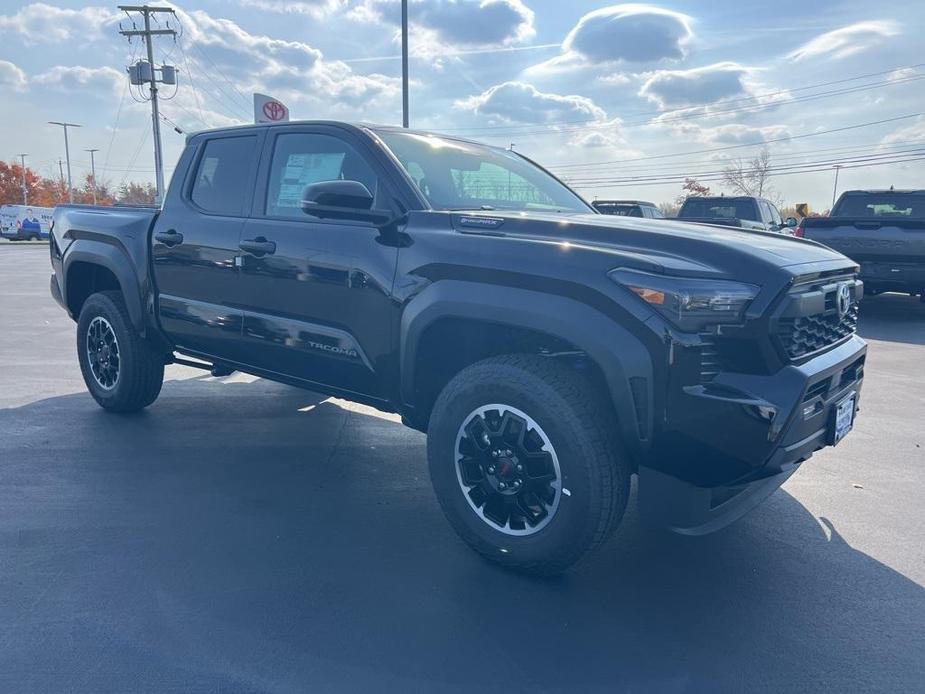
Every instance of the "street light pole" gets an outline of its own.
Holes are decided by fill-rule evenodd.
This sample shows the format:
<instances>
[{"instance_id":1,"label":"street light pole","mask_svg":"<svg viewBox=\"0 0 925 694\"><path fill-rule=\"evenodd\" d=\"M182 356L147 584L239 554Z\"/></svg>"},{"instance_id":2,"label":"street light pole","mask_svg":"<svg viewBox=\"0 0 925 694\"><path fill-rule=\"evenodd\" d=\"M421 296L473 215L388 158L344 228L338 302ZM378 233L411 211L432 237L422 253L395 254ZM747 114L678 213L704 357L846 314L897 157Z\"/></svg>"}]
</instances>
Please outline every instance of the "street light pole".
<instances>
[{"instance_id":1,"label":"street light pole","mask_svg":"<svg viewBox=\"0 0 925 694\"><path fill-rule=\"evenodd\" d=\"M404 128L409 128L409 79L408 56L408 0L402 0L402 19L401 23L402 45L402 86L403 108L402 122Z\"/></svg>"},{"instance_id":2,"label":"street light pole","mask_svg":"<svg viewBox=\"0 0 925 694\"><path fill-rule=\"evenodd\" d=\"M91 180L92 184L91 187L93 204L97 206L97 184L95 174L95 163L94 154L100 149L96 148L84 149L84 151L89 152L91 159Z\"/></svg>"},{"instance_id":3,"label":"street light pole","mask_svg":"<svg viewBox=\"0 0 925 694\"><path fill-rule=\"evenodd\" d=\"M832 204L833 209L835 204L836 199L838 179L839 170L841 165L835 165L835 177L833 189Z\"/></svg>"},{"instance_id":4,"label":"street light pole","mask_svg":"<svg viewBox=\"0 0 925 694\"><path fill-rule=\"evenodd\" d=\"M68 127L81 127L80 125L66 122L62 122L50 121L49 124L59 125L63 127L65 144L67 169L68 202L73 203L71 169L69 156Z\"/></svg>"},{"instance_id":5,"label":"street light pole","mask_svg":"<svg viewBox=\"0 0 925 694\"><path fill-rule=\"evenodd\" d=\"M28 154L22 153L18 155L21 160L22 191L23 195L23 205L28 207L27 185L26 181L25 166L25 158Z\"/></svg>"}]
</instances>

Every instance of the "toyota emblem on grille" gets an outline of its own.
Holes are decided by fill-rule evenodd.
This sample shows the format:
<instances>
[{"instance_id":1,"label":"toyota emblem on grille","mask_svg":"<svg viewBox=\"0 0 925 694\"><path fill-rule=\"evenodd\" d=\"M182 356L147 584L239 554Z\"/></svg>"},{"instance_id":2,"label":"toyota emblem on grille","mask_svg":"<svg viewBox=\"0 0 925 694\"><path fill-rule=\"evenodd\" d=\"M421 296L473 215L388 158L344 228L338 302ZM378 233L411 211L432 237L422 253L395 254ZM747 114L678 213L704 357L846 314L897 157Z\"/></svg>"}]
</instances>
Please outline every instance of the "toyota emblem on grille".
<instances>
[{"instance_id":1,"label":"toyota emblem on grille","mask_svg":"<svg viewBox=\"0 0 925 694\"><path fill-rule=\"evenodd\" d=\"M836 296L836 307L838 312L839 318L844 318L851 306L851 285L844 283L838 286Z\"/></svg>"}]
</instances>

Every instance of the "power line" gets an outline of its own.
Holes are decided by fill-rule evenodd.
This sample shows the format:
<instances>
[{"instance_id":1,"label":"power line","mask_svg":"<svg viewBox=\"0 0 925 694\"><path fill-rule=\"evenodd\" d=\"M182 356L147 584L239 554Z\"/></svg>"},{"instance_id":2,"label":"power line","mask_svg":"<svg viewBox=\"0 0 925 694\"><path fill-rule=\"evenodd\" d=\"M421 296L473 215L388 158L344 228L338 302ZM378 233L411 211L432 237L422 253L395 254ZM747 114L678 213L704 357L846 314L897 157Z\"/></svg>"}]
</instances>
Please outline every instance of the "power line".
<instances>
[{"instance_id":1,"label":"power line","mask_svg":"<svg viewBox=\"0 0 925 694\"><path fill-rule=\"evenodd\" d=\"M688 178L695 178L699 180L713 176L724 176L726 169L716 169L704 171L688 171L659 174L606 177L569 178L570 182L576 185L580 185L584 183L609 182L614 183L642 183L668 181L682 182ZM767 170L796 170L820 166L830 166L839 164L881 160L899 156L916 155L925 156L925 146L893 152L851 156L806 162L776 165L771 165ZM743 173L751 173L760 171L760 167L743 167Z\"/></svg>"},{"instance_id":2,"label":"power line","mask_svg":"<svg viewBox=\"0 0 925 694\"><path fill-rule=\"evenodd\" d=\"M664 181L616 183L600 182L574 185L579 189L617 188L644 185L654 186L659 185L676 185L680 182L676 180L664 180ZM878 161L844 165L838 165L838 169L854 169L921 161L925 161L925 154L916 156L905 156L890 160ZM771 171L767 177L774 177L830 171L834 168L832 164L827 164L813 169L801 170ZM701 182L716 182L724 180L723 176L711 176L697 179Z\"/></svg>"},{"instance_id":3,"label":"power line","mask_svg":"<svg viewBox=\"0 0 925 694\"><path fill-rule=\"evenodd\" d=\"M750 147L762 146L779 142L784 142L802 139L878 125L901 121L925 115L925 111L900 116L830 129L766 139L759 141L674 153L596 162L568 163L556 165L549 168L557 170L581 167L585 168L589 167L604 166L628 162L645 161L732 150Z\"/></svg>"},{"instance_id":4,"label":"power line","mask_svg":"<svg viewBox=\"0 0 925 694\"><path fill-rule=\"evenodd\" d=\"M848 154L857 152L864 153L872 151L885 151L918 145L925 145L925 140L906 140L884 145L877 142L827 148L811 149L774 155L775 161L803 158L810 155L839 153L840 154ZM612 171L614 175L627 174L633 172L646 173L653 172L657 173L669 170L673 167L683 166L715 165L732 162L727 158L723 159L711 158L677 162L673 161L649 164L639 164L627 166L616 166L612 169L598 169L592 172L603 174ZM555 172L556 167L548 167Z\"/></svg>"},{"instance_id":5,"label":"power line","mask_svg":"<svg viewBox=\"0 0 925 694\"><path fill-rule=\"evenodd\" d=\"M250 110L252 103L237 87L208 55L200 45L196 43L192 43L193 47L204 57L215 70L241 99L244 105Z\"/></svg>"}]
</instances>

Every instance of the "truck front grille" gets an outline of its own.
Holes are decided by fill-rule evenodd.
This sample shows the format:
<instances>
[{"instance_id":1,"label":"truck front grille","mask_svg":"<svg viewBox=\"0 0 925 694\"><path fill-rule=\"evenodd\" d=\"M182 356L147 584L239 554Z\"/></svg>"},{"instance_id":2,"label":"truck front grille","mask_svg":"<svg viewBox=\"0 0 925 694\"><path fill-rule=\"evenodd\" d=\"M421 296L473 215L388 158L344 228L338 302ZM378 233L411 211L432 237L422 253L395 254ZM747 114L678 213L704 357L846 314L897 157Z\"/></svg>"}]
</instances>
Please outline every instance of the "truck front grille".
<instances>
[{"instance_id":1,"label":"truck front grille","mask_svg":"<svg viewBox=\"0 0 925 694\"><path fill-rule=\"evenodd\" d=\"M810 285L797 288L796 293L791 295L792 306L816 306L818 310L802 316L798 310L795 315L785 312L778 322L776 334L779 346L789 359L796 360L821 351L843 340L856 332L858 323L859 305L852 292L851 303L843 315L839 313L836 296L839 288L844 282L833 282L829 280L822 284ZM808 297L810 293L819 294L818 300L800 304L800 299ZM854 293L853 276L849 281Z\"/></svg>"}]
</instances>

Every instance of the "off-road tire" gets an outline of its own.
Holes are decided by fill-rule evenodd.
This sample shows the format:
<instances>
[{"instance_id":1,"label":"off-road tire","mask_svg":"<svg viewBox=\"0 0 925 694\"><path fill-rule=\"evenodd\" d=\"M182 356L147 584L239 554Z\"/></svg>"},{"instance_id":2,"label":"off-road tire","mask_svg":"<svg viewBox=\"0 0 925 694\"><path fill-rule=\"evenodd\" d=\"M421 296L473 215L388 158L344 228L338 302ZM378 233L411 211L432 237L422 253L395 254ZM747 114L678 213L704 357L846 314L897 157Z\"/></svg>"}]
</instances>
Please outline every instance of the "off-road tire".
<instances>
[{"instance_id":1,"label":"off-road tire","mask_svg":"<svg viewBox=\"0 0 925 694\"><path fill-rule=\"evenodd\" d=\"M77 328L77 343L78 357L83 378L90 393L100 406L109 411L126 413L141 410L155 401L162 387L164 373L165 355L140 336L134 328L121 293L117 291L106 291L93 294L86 300L80 313ZM100 385L93 373L87 349L88 330L96 317L102 317L111 326L118 344L119 360L118 377L113 387L108 390Z\"/></svg>"},{"instance_id":2,"label":"off-road tire","mask_svg":"<svg viewBox=\"0 0 925 694\"><path fill-rule=\"evenodd\" d=\"M624 512L630 487L631 466L616 433L617 421L607 396L579 371L553 359L533 355L515 354L490 358L471 365L456 375L440 393L432 410L428 431L427 449L430 474L437 498L448 520L464 541L487 559L513 569L536 574L554 574L563 571L601 544L618 524ZM471 505L457 475L457 449L461 426L476 409L501 402L523 412L542 428L552 445L560 467L562 486L558 507L546 526L527 536L508 535L481 516Z\"/></svg>"}]
</instances>

